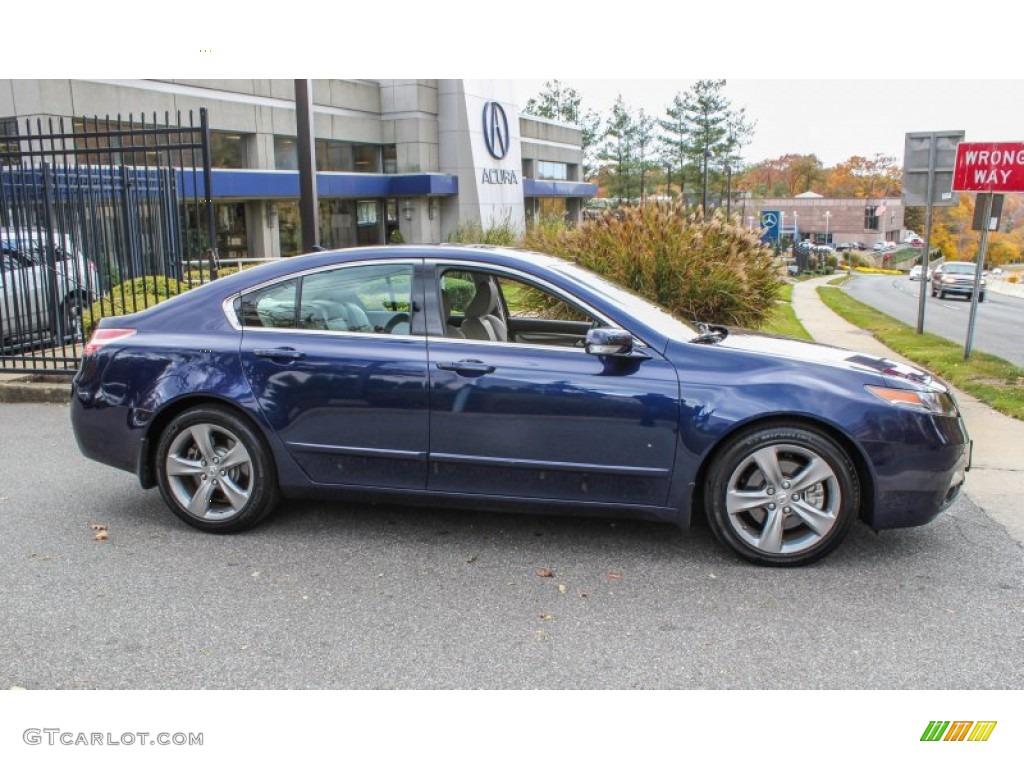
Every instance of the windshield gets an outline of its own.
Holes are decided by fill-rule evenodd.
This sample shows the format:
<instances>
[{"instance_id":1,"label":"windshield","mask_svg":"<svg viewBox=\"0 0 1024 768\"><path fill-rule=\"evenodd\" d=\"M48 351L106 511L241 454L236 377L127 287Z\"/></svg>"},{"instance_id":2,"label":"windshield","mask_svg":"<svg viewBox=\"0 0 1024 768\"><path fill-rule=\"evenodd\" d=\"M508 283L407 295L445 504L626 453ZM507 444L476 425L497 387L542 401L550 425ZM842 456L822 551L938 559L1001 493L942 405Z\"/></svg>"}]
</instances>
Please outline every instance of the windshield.
<instances>
[{"instance_id":1,"label":"windshield","mask_svg":"<svg viewBox=\"0 0 1024 768\"><path fill-rule=\"evenodd\" d=\"M948 273L961 274L974 274L976 268L973 263L969 264L951 263L945 266L944 271Z\"/></svg>"},{"instance_id":2,"label":"windshield","mask_svg":"<svg viewBox=\"0 0 1024 768\"><path fill-rule=\"evenodd\" d=\"M555 268L580 282L597 290L610 302L627 314L666 337L683 340L689 339L697 335L695 330L661 307L632 291L606 279L596 273L569 262L559 262Z\"/></svg>"}]
</instances>

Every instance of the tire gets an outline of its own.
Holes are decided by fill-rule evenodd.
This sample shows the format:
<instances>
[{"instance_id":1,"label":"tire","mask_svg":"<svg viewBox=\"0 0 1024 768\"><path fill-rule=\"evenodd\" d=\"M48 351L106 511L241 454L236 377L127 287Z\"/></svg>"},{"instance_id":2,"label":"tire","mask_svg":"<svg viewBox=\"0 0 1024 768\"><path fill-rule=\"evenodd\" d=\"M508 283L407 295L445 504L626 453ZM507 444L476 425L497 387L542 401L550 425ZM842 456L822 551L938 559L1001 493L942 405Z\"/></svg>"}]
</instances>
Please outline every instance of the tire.
<instances>
[{"instance_id":1,"label":"tire","mask_svg":"<svg viewBox=\"0 0 1024 768\"><path fill-rule=\"evenodd\" d=\"M860 502L860 483L855 467L847 454L835 441L813 428L777 426L757 429L738 435L727 442L714 460L706 480L705 495L709 526L719 541L747 560L766 566L802 566L820 559L835 549L846 535L858 513Z\"/></svg>"},{"instance_id":2,"label":"tire","mask_svg":"<svg viewBox=\"0 0 1024 768\"><path fill-rule=\"evenodd\" d=\"M82 296L78 294L69 294L61 305L61 311L63 319L63 338L59 340L64 343L72 342L79 343L84 341L84 329L82 317L85 310L85 304ZM55 337L60 333L57 329L53 329Z\"/></svg>"},{"instance_id":3,"label":"tire","mask_svg":"<svg viewBox=\"0 0 1024 768\"><path fill-rule=\"evenodd\" d=\"M275 466L272 455L264 440L246 421L228 410L214 406L200 406L183 412L173 419L160 435L155 454L155 468L161 494L172 511L187 524L201 530L214 533L233 533L252 528L272 512L279 499Z\"/></svg>"},{"instance_id":4,"label":"tire","mask_svg":"<svg viewBox=\"0 0 1024 768\"><path fill-rule=\"evenodd\" d=\"M939 291L939 296L940 300L944 300L946 296L946 292L942 290Z\"/></svg>"}]
</instances>

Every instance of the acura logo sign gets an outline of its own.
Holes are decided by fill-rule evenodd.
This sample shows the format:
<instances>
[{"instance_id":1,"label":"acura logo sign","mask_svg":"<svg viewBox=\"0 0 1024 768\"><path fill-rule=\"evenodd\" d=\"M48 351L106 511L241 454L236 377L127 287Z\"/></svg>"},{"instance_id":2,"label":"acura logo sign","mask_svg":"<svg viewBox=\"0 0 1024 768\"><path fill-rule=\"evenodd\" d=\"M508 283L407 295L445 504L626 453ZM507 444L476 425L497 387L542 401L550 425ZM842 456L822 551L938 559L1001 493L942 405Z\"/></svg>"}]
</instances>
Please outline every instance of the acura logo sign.
<instances>
[{"instance_id":1,"label":"acura logo sign","mask_svg":"<svg viewBox=\"0 0 1024 768\"><path fill-rule=\"evenodd\" d=\"M505 157L509 149L510 138L508 122L504 108L497 102L492 101L485 104L483 110L483 127L484 139L487 150L492 157L499 160Z\"/></svg>"}]
</instances>

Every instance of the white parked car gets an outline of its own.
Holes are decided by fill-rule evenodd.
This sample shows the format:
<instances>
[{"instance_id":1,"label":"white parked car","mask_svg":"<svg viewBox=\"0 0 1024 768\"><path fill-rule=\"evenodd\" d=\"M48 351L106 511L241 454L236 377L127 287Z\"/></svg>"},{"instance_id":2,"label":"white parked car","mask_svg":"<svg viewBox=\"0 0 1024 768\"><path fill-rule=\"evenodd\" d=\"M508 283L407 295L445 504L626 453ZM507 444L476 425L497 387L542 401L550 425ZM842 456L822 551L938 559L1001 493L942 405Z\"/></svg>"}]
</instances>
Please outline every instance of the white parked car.
<instances>
[{"instance_id":1,"label":"white parked car","mask_svg":"<svg viewBox=\"0 0 1024 768\"><path fill-rule=\"evenodd\" d=\"M75 249L69 235L57 235L53 243L54 251L53 274L49 274L46 232L21 229L1 229L2 260L0 267L0 345L15 344L42 335L51 334L56 337L58 329L63 328L63 341L83 341L81 313L99 294L99 281L96 266Z\"/></svg>"}]
</instances>

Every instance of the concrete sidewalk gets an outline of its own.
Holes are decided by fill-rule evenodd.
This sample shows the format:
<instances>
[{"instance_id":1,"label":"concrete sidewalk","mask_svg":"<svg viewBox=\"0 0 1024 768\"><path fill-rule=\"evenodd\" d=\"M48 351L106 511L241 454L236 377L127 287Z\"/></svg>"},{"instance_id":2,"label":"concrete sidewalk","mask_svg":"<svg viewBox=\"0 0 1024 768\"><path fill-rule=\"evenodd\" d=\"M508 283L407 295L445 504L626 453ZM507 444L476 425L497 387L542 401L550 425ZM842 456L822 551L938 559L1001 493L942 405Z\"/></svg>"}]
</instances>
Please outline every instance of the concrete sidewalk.
<instances>
[{"instance_id":1,"label":"concrete sidewalk","mask_svg":"<svg viewBox=\"0 0 1024 768\"><path fill-rule=\"evenodd\" d=\"M1017 542L1024 544L1024 422L999 413L970 395L955 390L970 436L974 442L972 468L968 475L965 493L992 518L1002 524ZM913 364L876 340L871 334L849 323L830 310L820 299L817 288L828 283L831 277L821 277L794 284L792 304L797 317L811 335L819 342Z\"/></svg>"}]
</instances>

